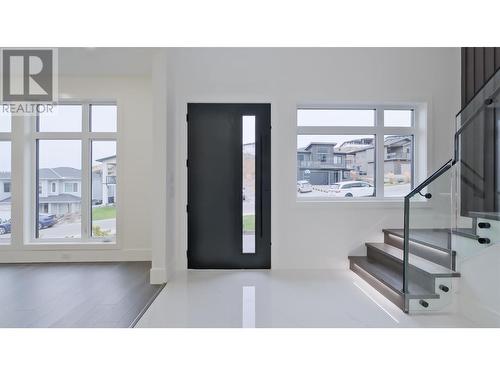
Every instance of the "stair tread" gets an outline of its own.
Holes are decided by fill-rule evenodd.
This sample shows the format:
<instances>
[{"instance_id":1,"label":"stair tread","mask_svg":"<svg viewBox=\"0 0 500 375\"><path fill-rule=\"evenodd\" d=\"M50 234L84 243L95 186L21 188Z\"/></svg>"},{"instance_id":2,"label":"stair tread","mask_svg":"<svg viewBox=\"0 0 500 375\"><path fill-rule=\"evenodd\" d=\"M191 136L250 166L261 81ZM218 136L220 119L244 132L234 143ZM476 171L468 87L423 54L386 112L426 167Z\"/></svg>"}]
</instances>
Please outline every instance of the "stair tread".
<instances>
[{"instance_id":1,"label":"stair tread","mask_svg":"<svg viewBox=\"0 0 500 375\"><path fill-rule=\"evenodd\" d=\"M500 213L496 212L479 212L475 211L473 212L469 212L467 216L480 219L486 219L491 220L500 221Z\"/></svg>"},{"instance_id":2,"label":"stair tread","mask_svg":"<svg viewBox=\"0 0 500 375\"><path fill-rule=\"evenodd\" d=\"M453 252L449 245L449 240L448 242L449 234L446 232L441 230L423 229L415 229L410 232L410 241L435 249L435 250L445 252L449 254ZM404 229L383 229L383 232L402 238L404 238Z\"/></svg>"},{"instance_id":3,"label":"stair tread","mask_svg":"<svg viewBox=\"0 0 500 375\"><path fill-rule=\"evenodd\" d=\"M430 261L426 259L410 253L409 256L409 264L423 271L436 277L458 277L461 275L459 273L435 263ZM366 245L376 249L380 252L384 253L393 258L402 262L403 262L403 251L397 247L384 243L377 243L367 242Z\"/></svg>"},{"instance_id":4,"label":"stair tread","mask_svg":"<svg viewBox=\"0 0 500 375\"><path fill-rule=\"evenodd\" d=\"M365 256L349 256L349 259L353 261L356 265L391 289L395 292L401 295L403 287L402 278L402 273L395 268L376 261ZM439 295L425 288L420 285L409 280L408 286L409 294L409 298L416 299L418 298L425 299L439 298Z\"/></svg>"}]
</instances>

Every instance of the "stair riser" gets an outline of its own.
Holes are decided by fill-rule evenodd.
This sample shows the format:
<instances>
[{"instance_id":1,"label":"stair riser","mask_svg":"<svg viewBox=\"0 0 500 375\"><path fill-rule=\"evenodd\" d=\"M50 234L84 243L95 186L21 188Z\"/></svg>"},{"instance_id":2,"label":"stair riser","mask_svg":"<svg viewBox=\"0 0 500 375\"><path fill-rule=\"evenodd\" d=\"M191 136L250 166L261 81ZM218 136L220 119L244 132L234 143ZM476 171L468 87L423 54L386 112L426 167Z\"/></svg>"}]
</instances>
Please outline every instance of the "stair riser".
<instances>
[{"instance_id":1,"label":"stair riser","mask_svg":"<svg viewBox=\"0 0 500 375\"><path fill-rule=\"evenodd\" d=\"M409 313L432 313L438 311L442 311L447 308L451 306L453 302L453 296L458 289L457 284L458 280L451 278L436 278L436 287L435 292L441 297L438 299L424 299L428 304L427 308L423 307L419 302L419 300L409 300ZM446 293L439 289L439 285L445 285L450 289Z\"/></svg>"},{"instance_id":2,"label":"stair riser","mask_svg":"<svg viewBox=\"0 0 500 375\"><path fill-rule=\"evenodd\" d=\"M367 246L367 256L370 258L382 263L395 269L400 273L402 278L403 272L403 265L401 261L394 258L382 252L378 251L370 246ZM435 278L426 273L414 268L410 264L409 271L409 278L414 282L429 290L435 290Z\"/></svg>"},{"instance_id":3,"label":"stair riser","mask_svg":"<svg viewBox=\"0 0 500 375\"><path fill-rule=\"evenodd\" d=\"M426 246L410 241L410 252L413 254L447 268L455 269L455 255L446 253L442 251L436 250ZM384 243L403 249L404 246L402 237L395 236L388 233L384 233Z\"/></svg>"},{"instance_id":4,"label":"stair riser","mask_svg":"<svg viewBox=\"0 0 500 375\"><path fill-rule=\"evenodd\" d=\"M403 310L404 310L404 296L396 292L372 276L368 272L357 266L353 260L350 260L350 269L364 280L385 297L397 306Z\"/></svg>"}]
</instances>

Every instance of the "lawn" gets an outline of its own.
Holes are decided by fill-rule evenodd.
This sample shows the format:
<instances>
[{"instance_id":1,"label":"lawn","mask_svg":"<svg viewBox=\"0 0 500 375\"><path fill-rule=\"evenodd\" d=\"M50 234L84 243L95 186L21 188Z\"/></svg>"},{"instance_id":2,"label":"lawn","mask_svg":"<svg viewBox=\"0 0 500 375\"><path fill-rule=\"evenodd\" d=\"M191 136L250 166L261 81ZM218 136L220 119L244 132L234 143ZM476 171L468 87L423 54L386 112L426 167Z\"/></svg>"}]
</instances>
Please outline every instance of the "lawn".
<instances>
[{"instance_id":1,"label":"lawn","mask_svg":"<svg viewBox=\"0 0 500 375\"><path fill-rule=\"evenodd\" d=\"M112 219L116 218L116 207L98 207L92 209L92 217L93 221Z\"/></svg>"},{"instance_id":2,"label":"lawn","mask_svg":"<svg viewBox=\"0 0 500 375\"><path fill-rule=\"evenodd\" d=\"M255 215L244 215L243 218L243 230L246 232L254 232L255 230Z\"/></svg>"}]
</instances>

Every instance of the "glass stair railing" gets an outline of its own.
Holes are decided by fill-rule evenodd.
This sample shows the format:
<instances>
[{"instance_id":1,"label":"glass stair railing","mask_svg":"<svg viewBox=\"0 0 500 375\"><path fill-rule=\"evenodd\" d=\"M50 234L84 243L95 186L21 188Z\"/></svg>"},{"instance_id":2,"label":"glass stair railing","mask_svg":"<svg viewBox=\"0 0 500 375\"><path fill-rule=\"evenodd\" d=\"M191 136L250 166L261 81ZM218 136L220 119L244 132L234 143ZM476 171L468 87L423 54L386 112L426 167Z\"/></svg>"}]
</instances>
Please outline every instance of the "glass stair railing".
<instances>
[{"instance_id":1,"label":"glass stair railing","mask_svg":"<svg viewBox=\"0 0 500 375\"><path fill-rule=\"evenodd\" d=\"M408 312L422 310L441 310L453 302L454 279L459 276L466 279L466 288L461 290L458 306L471 318L484 313L484 309L495 311L491 319L500 321L500 294L491 278L500 272L500 253L496 251L487 252L489 248L500 243L500 71L494 76L473 99L469 105L458 115L453 157L405 197L404 213L402 282L404 298L404 310ZM433 293L432 298L421 298L422 291Z\"/></svg>"}]
</instances>

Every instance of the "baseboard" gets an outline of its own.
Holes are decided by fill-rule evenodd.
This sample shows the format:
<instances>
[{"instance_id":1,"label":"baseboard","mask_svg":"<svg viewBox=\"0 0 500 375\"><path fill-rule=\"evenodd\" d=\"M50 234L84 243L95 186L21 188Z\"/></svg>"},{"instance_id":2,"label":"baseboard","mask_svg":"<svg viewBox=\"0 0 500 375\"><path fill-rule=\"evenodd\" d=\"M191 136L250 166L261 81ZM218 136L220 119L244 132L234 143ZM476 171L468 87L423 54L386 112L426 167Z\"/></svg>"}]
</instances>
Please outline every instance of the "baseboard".
<instances>
[{"instance_id":1,"label":"baseboard","mask_svg":"<svg viewBox=\"0 0 500 375\"><path fill-rule=\"evenodd\" d=\"M150 283L153 284L163 284L167 282L167 270L164 268L152 268L150 271Z\"/></svg>"},{"instance_id":2,"label":"baseboard","mask_svg":"<svg viewBox=\"0 0 500 375\"><path fill-rule=\"evenodd\" d=\"M63 263L66 262L116 262L139 261L151 261L152 257L151 250L145 249L113 250L38 250L0 251L0 263L32 263L55 262Z\"/></svg>"}]
</instances>

